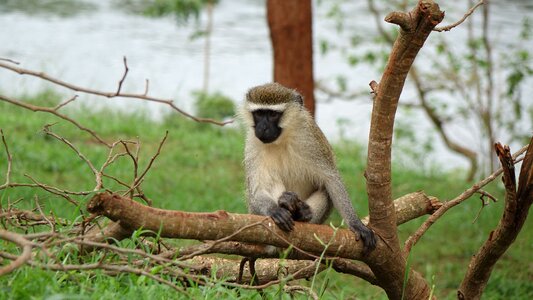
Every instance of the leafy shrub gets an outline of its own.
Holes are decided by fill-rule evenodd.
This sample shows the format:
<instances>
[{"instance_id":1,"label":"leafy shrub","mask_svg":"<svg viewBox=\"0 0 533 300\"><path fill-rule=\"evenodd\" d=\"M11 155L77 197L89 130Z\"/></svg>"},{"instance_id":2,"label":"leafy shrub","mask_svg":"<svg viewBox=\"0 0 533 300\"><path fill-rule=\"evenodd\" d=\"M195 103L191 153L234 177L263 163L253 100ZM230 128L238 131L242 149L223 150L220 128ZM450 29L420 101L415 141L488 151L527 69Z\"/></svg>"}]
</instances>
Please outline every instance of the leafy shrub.
<instances>
[{"instance_id":1,"label":"leafy shrub","mask_svg":"<svg viewBox=\"0 0 533 300\"><path fill-rule=\"evenodd\" d=\"M203 92L194 92L196 112L197 116L205 118L222 119L233 116L235 113L235 104L229 97L225 96L219 92L217 92L210 94Z\"/></svg>"}]
</instances>

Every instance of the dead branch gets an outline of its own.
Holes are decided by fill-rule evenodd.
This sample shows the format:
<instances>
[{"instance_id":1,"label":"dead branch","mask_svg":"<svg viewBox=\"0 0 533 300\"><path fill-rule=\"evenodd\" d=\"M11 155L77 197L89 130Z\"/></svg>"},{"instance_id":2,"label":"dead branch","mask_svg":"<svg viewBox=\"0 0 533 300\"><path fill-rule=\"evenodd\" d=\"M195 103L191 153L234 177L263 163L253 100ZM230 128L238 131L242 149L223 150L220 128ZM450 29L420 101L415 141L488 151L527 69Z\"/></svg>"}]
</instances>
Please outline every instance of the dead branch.
<instances>
[{"instance_id":1,"label":"dead branch","mask_svg":"<svg viewBox=\"0 0 533 300\"><path fill-rule=\"evenodd\" d=\"M27 103L2 95L0 95L0 100L10 103L15 105L35 112L37 111L49 113L54 115L64 120L65 120L79 128L79 129L88 133L96 139L100 143L109 147L111 146L94 131L81 125L75 120L57 111L60 108L67 104L66 103L57 106L53 108L38 106ZM3 65L0 61L0 67Z\"/></svg>"},{"instance_id":2,"label":"dead branch","mask_svg":"<svg viewBox=\"0 0 533 300\"><path fill-rule=\"evenodd\" d=\"M31 242L27 240L21 236L15 233L2 229L0 229L0 239L12 242L16 244L22 248L22 254L15 259L9 264L0 268L0 276L7 274L26 263L31 259L32 246Z\"/></svg>"},{"instance_id":3,"label":"dead branch","mask_svg":"<svg viewBox=\"0 0 533 300\"><path fill-rule=\"evenodd\" d=\"M409 299L415 299L428 298L430 291L428 285L418 273L411 271L404 292L405 259L401 253L397 231L396 216L392 200L391 181L391 149L394 121L399 98L409 70L417 54L434 27L443 20L444 14L435 2L428 0L421 0L409 13L395 12L388 15L385 20L400 26L401 30L394 44L383 75L378 85L374 98L368 146L367 168L365 172L367 190L369 201L370 225L385 242L388 246L386 250L380 253L376 251L370 256L367 262L376 276L380 285L391 299L399 299L403 296Z\"/></svg>"},{"instance_id":4,"label":"dead branch","mask_svg":"<svg viewBox=\"0 0 533 300\"><path fill-rule=\"evenodd\" d=\"M114 92L106 92L87 88L75 85L50 76L43 72L38 72L4 63L0 60L0 67L17 73L23 75L28 75L43 79L57 85L71 90L77 92L111 98L123 98L136 99L148 101L167 105L180 114L197 122L211 123L212 124L223 126L233 122L232 120L222 122L207 118L200 118L186 112L175 105L173 99L163 99L147 95L148 89L148 83L146 86L144 94L124 93L120 91L120 85L118 90ZM2 96L1 95L0 100L8 101L6 97ZM52 111L40 110L52 113ZM125 78L127 71L126 71L123 77ZM62 117L63 119L67 120L66 118Z\"/></svg>"},{"instance_id":5,"label":"dead branch","mask_svg":"<svg viewBox=\"0 0 533 300\"><path fill-rule=\"evenodd\" d=\"M491 231L487 240L479 250L477 254L473 256L461 285L458 290L458 299L480 299L495 264L515 240L526 220L530 207L533 202L533 139L532 137L521 168L519 179L518 188L517 190L514 168L514 163L508 146L503 146L498 143L495 146L496 152L500 160L503 171L503 180L506 192L505 197L505 207L503 215L495 230Z\"/></svg>"},{"instance_id":6,"label":"dead branch","mask_svg":"<svg viewBox=\"0 0 533 300\"><path fill-rule=\"evenodd\" d=\"M58 110L72 102L76 100L78 96L79 95L75 95L69 99L65 101L60 103L53 108L53 109L57 111Z\"/></svg>"}]
</instances>

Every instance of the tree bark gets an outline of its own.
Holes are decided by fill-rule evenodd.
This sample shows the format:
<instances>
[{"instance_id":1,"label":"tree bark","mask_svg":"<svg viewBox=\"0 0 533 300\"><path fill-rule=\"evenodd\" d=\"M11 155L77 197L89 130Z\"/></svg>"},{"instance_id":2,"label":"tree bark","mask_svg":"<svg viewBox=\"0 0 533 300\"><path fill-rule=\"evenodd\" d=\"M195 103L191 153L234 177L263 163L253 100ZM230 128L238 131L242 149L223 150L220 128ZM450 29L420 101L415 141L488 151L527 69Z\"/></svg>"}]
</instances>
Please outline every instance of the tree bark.
<instances>
[{"instance_id":1,"label":"tree bark","mask_svg":"<svg viewBox=\"0 0 533 300\"><path fill-rule=\"evenodd\" d=\"M313 63L312 20L312 7L311 0L288 1L284 0L267 0L267 15L273 49L274 65L274 81L290 88L295 89L304 97L304 105L314 117L315 111Z\"/></svg>"},{"instance_id":2,"label":"tree bark","mask_svg":"<svg viewBox=\"0 0 533 300\"><path fill-rule=\"evenodd\" d=\"M394 44L383 75L379 84L374 90L375 94L371 122L368 147L368 164L365 174L367 181L367 190L369 201L370 225L388 246L385 251L379 252L374 251L367 260L367 262L390 299L423 299L427 299L430 294L430 289L424 279L417 273L411 270L409 274L409 279L404 291L404 281L406 260L401 251L397 232L396 215L393 205L391 187L391 149L394 121L399 98L406 78L410 68L418 52L435 26L442 21L444 14L436 3L430 0L421 0L410 13L394 12L386 16L386 21L400 26L400 32Z\"/></svg>"}]
</instances>

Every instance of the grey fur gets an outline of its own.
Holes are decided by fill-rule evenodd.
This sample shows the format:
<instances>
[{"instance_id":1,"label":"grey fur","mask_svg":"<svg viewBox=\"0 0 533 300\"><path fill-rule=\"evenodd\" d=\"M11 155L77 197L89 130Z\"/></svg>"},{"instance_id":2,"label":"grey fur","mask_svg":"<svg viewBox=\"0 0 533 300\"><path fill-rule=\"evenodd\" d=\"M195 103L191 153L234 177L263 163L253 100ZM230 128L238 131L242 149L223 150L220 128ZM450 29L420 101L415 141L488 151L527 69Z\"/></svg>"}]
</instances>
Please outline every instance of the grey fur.
<instances>
[{"instance_id":1,"label":"grey fur","mask_svg":"<svg viewBox=\"0 0 533 300\"><path fill-rule=\"evenodd\" d=\"M345 187L336 166L332 148L312 117L298 101L294 101L296 96L302 97L294 91L274 83L252 88L248 93L240 114L246 125L247 130L244 162L246 177L247 200L249 212L254 214L267 215L277 206L277 201L281 194L286 191L294 192L311 207L312 214L311 223L323 223L329 215L333 206L337 209L351 230L359 233L365 242L365 249L372 249L375 245L375 238L372 232L362 224L357 216ZM282 129L281 135L272 143L264 144L254 135L252 114L247 107L248 103L253 103L254 107L264 104L264 109L268 109L268 105L285 105L279 125Z\"/></svg>"}]
</instances>

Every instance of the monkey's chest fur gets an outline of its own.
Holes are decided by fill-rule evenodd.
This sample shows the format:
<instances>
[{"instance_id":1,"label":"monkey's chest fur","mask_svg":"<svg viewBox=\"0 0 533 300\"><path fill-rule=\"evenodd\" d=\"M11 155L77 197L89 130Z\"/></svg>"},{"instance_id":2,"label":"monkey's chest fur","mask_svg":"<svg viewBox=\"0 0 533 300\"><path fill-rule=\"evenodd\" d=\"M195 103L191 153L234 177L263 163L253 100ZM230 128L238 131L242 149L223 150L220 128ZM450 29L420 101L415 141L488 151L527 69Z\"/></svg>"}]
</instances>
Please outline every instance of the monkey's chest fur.
<instances>
[{"instance_id":1,"label":"monkey's chest fur","mask_svg":"<svg viewBox=\"0 0 533 300\"><path fill-rule=\"evenodd\" d=\"M273 189L282 185L283 191L270 191L275 194L285 191L291 191L297 193L300 198L305 199L317 190L322 188L318 183L323 181L319 179L321 175L316 161L310 161L308 156L304 153L305 149L296 145L289 143L280 144L269 144L259 148L260 150L249 153L245 159L245 169L249 172L255 170L254 174L247 174L255 177L256 186L248 186L253 191L260 187L271 186Z\"/></svg>"}]
</instances>

